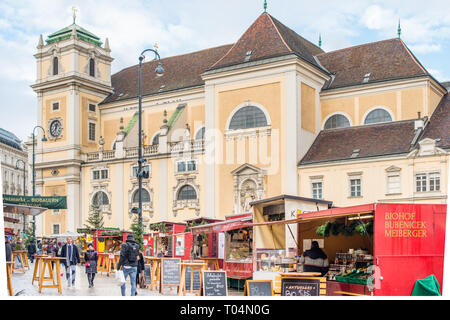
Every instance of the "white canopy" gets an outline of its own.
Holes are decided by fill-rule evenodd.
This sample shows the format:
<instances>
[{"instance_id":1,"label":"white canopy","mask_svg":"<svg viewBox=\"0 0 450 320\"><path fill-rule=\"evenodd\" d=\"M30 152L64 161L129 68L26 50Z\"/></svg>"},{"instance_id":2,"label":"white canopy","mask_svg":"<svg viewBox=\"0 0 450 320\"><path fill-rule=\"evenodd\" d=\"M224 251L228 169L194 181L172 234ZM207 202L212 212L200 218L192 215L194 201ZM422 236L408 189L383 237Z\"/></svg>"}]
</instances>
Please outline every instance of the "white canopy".
<instances>
[{"instance_id":1,"label":"white canopy","mask_svg":"<svg viewBox=\"0 0 450 320\"><path fill-rule=\"evenodd\" d=\"M49 237L54 238L66 238L70 237L75 238L82 236L84 236L84 234L75 233L75 232L68 231L62 234L54 234L49 236Z\"/></svg>"}]
</instances>

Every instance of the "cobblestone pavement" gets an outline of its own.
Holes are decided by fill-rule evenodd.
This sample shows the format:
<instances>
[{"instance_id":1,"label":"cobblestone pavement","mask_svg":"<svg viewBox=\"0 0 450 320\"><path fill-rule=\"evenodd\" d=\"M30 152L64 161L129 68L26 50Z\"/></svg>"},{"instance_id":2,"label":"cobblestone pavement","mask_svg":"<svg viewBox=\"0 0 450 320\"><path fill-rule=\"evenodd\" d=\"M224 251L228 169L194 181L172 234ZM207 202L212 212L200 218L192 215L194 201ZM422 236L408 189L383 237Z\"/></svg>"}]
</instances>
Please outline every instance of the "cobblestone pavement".
<instances>
[{"instance_id":1,"label":"cobblestone pavement","mask_svg":"<svg viewBox=\"0 0 450 320\"><path fill-rule=\"evenodd\" d=\"M108 277L105 273L97 273L94 282L94 288L89 288L84 266L77 266L75 287L68 287L65 272L64 266L61 266L61 273L63 274L61 278L62 290L62 294L58 294L58 289L52 288L43 288L41 293L39 293L39 286L36 280L32 286L32 280L34 265L30 263L30 269L24 273L16 270L12 275L12 282L14 294L21 296L107 296L121 296L120 286L117 284L114 273ZM141 289L137 287L138 296L163 296L157 290ZM168 297L177 295L176 289L166 289L163 295ZM128 278L126 293L129 297L131 293L131 286ZM242 292L240 293L232 291L229 295L242 295Z\"/></svg>"}]
</instances>

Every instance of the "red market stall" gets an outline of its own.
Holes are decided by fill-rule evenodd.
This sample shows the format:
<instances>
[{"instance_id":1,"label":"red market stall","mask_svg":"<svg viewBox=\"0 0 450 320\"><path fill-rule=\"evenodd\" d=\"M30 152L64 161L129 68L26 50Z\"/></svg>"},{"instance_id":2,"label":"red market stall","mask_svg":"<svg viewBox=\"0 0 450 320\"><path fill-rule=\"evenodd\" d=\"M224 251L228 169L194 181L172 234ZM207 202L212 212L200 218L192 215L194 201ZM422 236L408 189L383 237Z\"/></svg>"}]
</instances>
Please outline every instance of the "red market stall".
<instances>
[{"instance_id":1,"label":"red market stall","mask_svg":"<svg viewBox=\"0 0 450 320\"><path fill-rule=\"evenodd\" d=\"M296 220L253 223L254 228L279 224L298 224L298 257L302 254L314 240L318 241L329 261L330 265L326 273L326 294L331 296L344 295L411 296L416 281L434 274L442 291L446 211L446 205L434 204L385 204L377 203L351 207L335 208L301 214Z\"/></svg>"},{"instance_id":2,"label":"red market stall","mask_svg":"<svg viewBox=\"0 0 450 320\"><path fill-rule=\"evenodd\" d=\"M159 223L151 224L150 227L151 232L149 236L149 242L153 244L153 256L163 255L165 257L174 257L175 253L175 235L178 234L183 233L186 228L186 223L161 222Z\"/></svg>"}]
</instances>

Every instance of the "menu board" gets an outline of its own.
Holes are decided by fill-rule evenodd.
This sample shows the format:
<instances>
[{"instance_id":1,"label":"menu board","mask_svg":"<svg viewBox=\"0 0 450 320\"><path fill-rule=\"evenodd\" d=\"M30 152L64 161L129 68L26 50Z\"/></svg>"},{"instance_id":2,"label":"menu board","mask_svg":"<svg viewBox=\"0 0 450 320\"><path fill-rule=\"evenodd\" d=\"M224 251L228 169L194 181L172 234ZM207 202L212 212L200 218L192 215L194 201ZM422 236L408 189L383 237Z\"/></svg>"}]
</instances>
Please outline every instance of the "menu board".
<instances>
[{"instance_id":1,"label":"menu board","mask_svg":"<svg viewBox=\"0 0 450 320\"><path fill-rule=\"evenodd\" d=\"M227 282L226 271L203 271L203 292L204 296L228 296L227 286Z\"/></svg>"},{"instance_id":2,"label":"menu board","mask_svg":"<svg viewBox=\"0 0 450 320\"><path fill-rule=\"evenodd\" d=\"M194 291L199 291L201 290L200 277L200 272L197 268L197 270L194 270L192 278L193 278L193 282L192 289ZM192 290L191 289L191 277L192 273L191 271L191 267L186 267L185 284L185 289L188 291Z\"/></svg>"},{"instance_id":3,"label":"menu board","mask_svg":"<svg viewBox=\"0 0 450 320\"><path fill-rule=\"evenodd\" d=\"M146 263L144 272L145 278L145 283L147 284L151 284L151 276L152 266L151 264L147 264Z\"/></svg>"},{"instance_id":4,"label":"menu board","mask_svg":"<svg viewBox=\"0 0 450 320\"><path fill-rule=\"evenodd\" d=\"M273 294L272 281L270 280L248 280L246 283L246 295L251 296L272 296Z\"/></svg>"},{"instance_id":5,"label":"menu board","mask_svg":"<svg viewBox=\"0 0 450 320\"><path fill-rule=\"evenodd\" d=\"M161 276L162 284L163 286L168 285L179 285L180 283L180 265L181 259L177 258L172 258L170 259L161 259Z\"/></svg>"},{"instance_id":6,"label":"menu board","mask_svg":"<svg viewBox=\"0 0 450 320\"><path fill-rule=\"evenodd\" d=\"M300 278L282 278L281 283L281 296L320 296L320 288L321 280L320 278L316 279Z\"/></svg>"}]
</instances>

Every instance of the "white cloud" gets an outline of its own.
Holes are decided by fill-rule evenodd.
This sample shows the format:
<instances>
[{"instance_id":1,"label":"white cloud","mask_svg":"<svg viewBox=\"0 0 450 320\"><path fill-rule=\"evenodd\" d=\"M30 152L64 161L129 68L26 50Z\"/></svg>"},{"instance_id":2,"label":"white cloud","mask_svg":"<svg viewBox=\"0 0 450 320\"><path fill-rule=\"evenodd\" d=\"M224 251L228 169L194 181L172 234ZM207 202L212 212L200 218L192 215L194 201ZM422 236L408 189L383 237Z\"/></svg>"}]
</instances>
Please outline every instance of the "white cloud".
<instances>
[{"instance_id":1,"label":"white cloud","mask_svg":"<svg viewBox=\"0 0 450 320\"><path fill-rule=\"evenodd\" d=\"M369 29L373 30L392 29L395 25L395 21L398 20L398 16L394 12L393 10L385 9L377 5L371 5L365 10L360 20L361 23Z\"/></svg>"}]
</instances>

